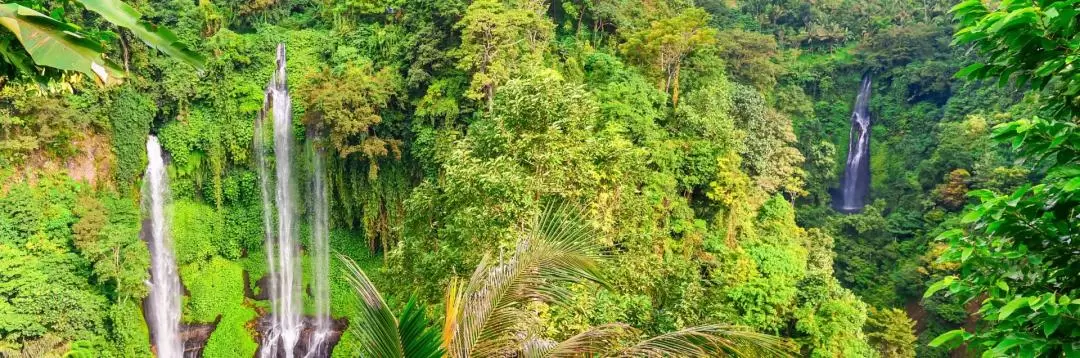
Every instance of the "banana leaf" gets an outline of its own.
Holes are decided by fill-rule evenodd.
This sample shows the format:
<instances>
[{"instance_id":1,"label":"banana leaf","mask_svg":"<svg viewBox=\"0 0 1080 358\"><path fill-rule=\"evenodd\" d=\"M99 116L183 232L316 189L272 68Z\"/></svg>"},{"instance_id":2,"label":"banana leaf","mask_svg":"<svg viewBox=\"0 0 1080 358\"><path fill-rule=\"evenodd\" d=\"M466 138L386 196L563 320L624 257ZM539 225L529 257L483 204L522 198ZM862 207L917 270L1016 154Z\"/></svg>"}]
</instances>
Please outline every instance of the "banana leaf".
<instances>
[{"instance_id":1,"label":"banana leaf","mask_svg":"<svg viewBox=\"0 0 1080 358\"><path fill-rule=\"evenodd\" d=\"M203 69L204 57L189 48L172 32L165 27L159 26L142 19L142 14L127 4L119 0L75 0L89 10L99 14L107 21L121 27L126 28L148 45L199 69Z\"/></svg>"},{"instance_id":2,"label":"banana leaf","mask_svg":"<svg viewBox=\"0 0 1080 358\"><path fill-rule=\"evenodd\" d=\"M84 73L96 79L99 83L106 84L118 82L123 77L122 72L115 64L104 57L104 49L101 44L86 38L79 34L79 29L71 25L58 21L31 9L17 4L0 4L0 25L9 30L22 45L37 65Z\"/></svg>"}]
</instances>

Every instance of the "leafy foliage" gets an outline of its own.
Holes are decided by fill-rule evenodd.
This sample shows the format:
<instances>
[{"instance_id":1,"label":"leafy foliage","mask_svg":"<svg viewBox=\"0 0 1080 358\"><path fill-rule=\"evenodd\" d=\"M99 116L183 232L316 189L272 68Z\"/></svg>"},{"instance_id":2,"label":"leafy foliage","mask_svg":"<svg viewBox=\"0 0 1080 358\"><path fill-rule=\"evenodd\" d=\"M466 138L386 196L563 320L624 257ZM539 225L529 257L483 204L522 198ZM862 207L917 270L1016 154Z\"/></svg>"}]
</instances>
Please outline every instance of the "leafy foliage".
<instances>
[{"instance_id":1,"label":"leafy foliage","mask_svg":"<svg viewBox=\"0 0 1080 358\"><path fill-rule=\"evenodd\" d=\"M1069 297L1080 295L1080 283L1076 279L1077 264L1070 238L1076 235L1075 218L1078 202L1075 192L1080 186L1077 165L1075 98L1077 78L1064 64L1067 56L1063 47L1075 36L1077 7L1073 2L1038 3L1026 1L1005 3L992 10L980 2L968 1L955 6L952 11L963 26L955 35L955 43L969 44L988 56L987 61L973 64L958 72L958 76L974 79L996 79L1005 84L1015 75L1019 84L1030 82L1033 90L1047 94L1039 103L1041 112L1051 117L1034 116L999 125L994 130L994 140L1010 144L1018 156L1043 176L1037 183L1026 184L1007 195L984 189L968 193L980 202L966 211L958 228L944 233L939 237L949 245L941 260L958 264L957 276L948 276L927 288L925 296L929 297L944 289L966 302L977 301L980 320L986 322L985 328L972 332L953 330L939 336L930 344L953 346L963 342L988 354L1029 356L1042 355L1075 355L1080 349L1070 338L1078 328L1070 318L1080 306ZM1031 55L1029 41L1035 46L1048 46L1045 52Z\"/></svg>"}]
</instances>

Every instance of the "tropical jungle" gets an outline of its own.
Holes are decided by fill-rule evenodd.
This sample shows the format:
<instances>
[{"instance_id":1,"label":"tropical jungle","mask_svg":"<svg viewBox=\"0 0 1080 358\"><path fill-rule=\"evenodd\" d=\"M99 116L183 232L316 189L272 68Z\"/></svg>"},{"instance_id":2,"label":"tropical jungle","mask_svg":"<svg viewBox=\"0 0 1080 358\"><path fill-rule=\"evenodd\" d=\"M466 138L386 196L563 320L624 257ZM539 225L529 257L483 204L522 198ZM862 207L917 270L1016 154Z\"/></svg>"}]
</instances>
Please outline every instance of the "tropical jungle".
<instances>
[{"instance_id":1,"label":"tropical jungle","mask_svg":"<svg viewBox=\"0 0 1080 358\"><path fill-rule=\"evenodd\" d=\"M1080 357L1080 0L0 0L0 357L451 357Z\"/></svg>"}]
</instances>

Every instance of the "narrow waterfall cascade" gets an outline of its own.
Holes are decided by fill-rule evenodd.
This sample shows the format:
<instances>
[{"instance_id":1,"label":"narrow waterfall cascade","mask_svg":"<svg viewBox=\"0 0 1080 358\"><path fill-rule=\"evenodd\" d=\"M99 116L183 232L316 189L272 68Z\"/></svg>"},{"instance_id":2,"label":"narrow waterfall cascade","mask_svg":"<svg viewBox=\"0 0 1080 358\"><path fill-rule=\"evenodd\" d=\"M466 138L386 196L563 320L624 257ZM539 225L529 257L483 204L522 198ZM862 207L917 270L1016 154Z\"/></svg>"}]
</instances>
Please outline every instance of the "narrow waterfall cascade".
<instances>
[{"instance_id":1,"label":"narrow waterfall cascade","mask_svg":"<svg viewBox=\"0 0 1080 358\"><path fill-rule=\"evenodd\" d=\"M299 255L298 229L296 223L296 196L292 165L293 145L291 105L287 87L285 67L286 63L284 43L277 46L277 68L268 86L266 93L267 100L255 126L255 149L257 156L263 203L264 225L266 232L266 253L270 276L270 298L272 302L272 325L264 335L261 350L261 357L279 357L292 358L298 356L297 350L304 324L303 319L301 263ZM273 202L271 203L270 190L269 163L265 156L266 146L264 135L266 105L271 106L273 119L273 146L275 179ZM276 224L272 213L276 206Z\"/></svg>"},{"instance_id":2,"label":"narrow waterfall cascade","mask_svg":"<svg viewBox=\"0 0 1080 358\"><path fill-rule=\"evenodd\" d=\"M329 356L327 344L333 329L333 324L330 312L329 263L329 232L328 203L325 180L326 176L324 160L324 154L320 146L314 145L311 151L312 176L311 185L312 210L311 221L312 232L311 251L313 270L315 319L314 328L311 338L309 356Z\"/></svg>"},{"instance_id":3,"label":"narrow waterfall cascade","mask_svg":"<svg viewBox=\"0 0 1080 358\"><path fill-rule=\"evenodd\" d=\"M156 136L149 136L146 146L149 163L145 175L143 202L149 213L151 226L150 238L151 268L150 290L148 304L149 315L147 315L152 333L154 347L158 358L181 358L185 349L180 337L181 303L182 291L173 252L173 246L170 235L168 217L165 208L169 198L168 182L161 148Z\"/></svg>"},{"instance_id":4,"label":"narrow waterfall cascade","mask_svg":"<svg viewBox=\"0 0 1080 358\"><path fill-rule=\"evenodd\" d=\"M870 74L865 74L862 80L852 114L848 153L845 169L841 182L840 195L836 205L839 212L852 213L861 211L866 204L869 193L870 167L870 132L871 120L869 110L869 103L871 91L871 81Z\"/></svg>"}]
</instances>

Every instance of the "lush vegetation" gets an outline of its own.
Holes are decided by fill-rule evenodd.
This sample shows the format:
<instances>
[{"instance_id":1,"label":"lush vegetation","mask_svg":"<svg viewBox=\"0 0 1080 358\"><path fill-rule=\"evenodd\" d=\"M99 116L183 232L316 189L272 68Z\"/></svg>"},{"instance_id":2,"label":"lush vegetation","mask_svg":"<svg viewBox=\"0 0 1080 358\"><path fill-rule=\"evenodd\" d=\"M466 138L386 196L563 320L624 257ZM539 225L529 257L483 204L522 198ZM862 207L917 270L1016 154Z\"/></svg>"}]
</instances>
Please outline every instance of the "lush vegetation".
<instances>
[{"instance_id":1,"label":"lush vegetation","mask_svg":"<svg viewBox=\"0 0 1080 358\"><path fill-rule=\"evenodd\" d=\"M296 162L307 163L309 133L324 133L330 201L333 315L351 326L334 350L334 356L553 355L588 352L597 355L775 353L819 357L945 357L954 352L995 356L1077 356L1080 307L1076 239L1080 185L1080 74L1076 71L1080 1L688 0L435 0L30 1L0 3L0 131L0 356L150 356L152 349L141 310L150 256L140 234L145 138L154 132L168 154L173 239L185 293L183 322L214 327L203 351L206 357L251 357L257 348L256 322L270 307L260 281L266 274L259 184L252 148L254 124L272 70L276 43L286 43L296 136L305 144ZM871 204L855 215L832 210L832 195L845 168L851 111L860 78L872 77ZM579 209L571 226L586 232L569 241L546 237L538 220L554 202ZM463 301L479 291L509 292L493 299L496 313L470 312ZM312 170L302 163L296 171L304 183ZM510 269L525 272L526 278L497 275Z\"/></svg>"}]
</instances>

